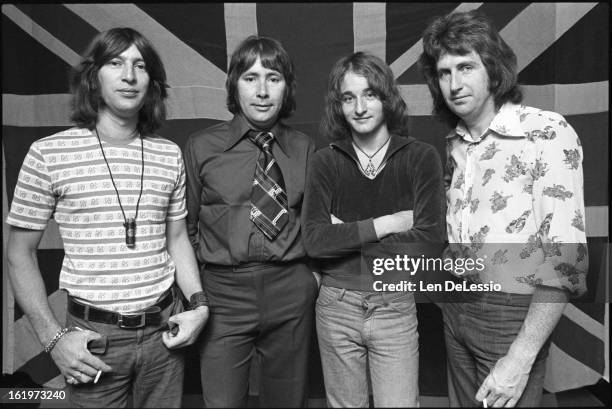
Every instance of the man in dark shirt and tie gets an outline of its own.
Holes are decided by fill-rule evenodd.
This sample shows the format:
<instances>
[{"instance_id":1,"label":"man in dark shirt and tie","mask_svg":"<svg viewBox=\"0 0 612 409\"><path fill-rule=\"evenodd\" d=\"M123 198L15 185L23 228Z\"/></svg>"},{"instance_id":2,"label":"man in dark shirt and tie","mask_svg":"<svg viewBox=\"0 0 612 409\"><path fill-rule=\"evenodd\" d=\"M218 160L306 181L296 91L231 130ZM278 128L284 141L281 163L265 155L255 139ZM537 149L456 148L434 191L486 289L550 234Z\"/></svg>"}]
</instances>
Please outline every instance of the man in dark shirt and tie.
<instances>
[{"instance_id":1,"label":"man in dark shirt and tie","mask_svg":"<svg viewBox=\"0 0 612 409\"><path fill-rule=\"evenodd\" d=\"M228 110L234 114L234 119L195 133L188 138L184 153L187 177L188 233L202 267L201 274L210 301L211 315L206 332L202 337L200 350L204 404L208 407L243 407L247 405L249 373L252 358L256 352L261 358L259 397L262 407L280 406L291 407L304 406L306 402L308 357L310 346L314 301L318 282L305 262L306 254L302 243L300 221L307 158L314 152L314 143L309 137L283 124L280 120L290 116L295 108L295 81L291 60L279 42L271 38L252 36L244 40L232 54L226 83Z\"/></svg>"}]
</instances>

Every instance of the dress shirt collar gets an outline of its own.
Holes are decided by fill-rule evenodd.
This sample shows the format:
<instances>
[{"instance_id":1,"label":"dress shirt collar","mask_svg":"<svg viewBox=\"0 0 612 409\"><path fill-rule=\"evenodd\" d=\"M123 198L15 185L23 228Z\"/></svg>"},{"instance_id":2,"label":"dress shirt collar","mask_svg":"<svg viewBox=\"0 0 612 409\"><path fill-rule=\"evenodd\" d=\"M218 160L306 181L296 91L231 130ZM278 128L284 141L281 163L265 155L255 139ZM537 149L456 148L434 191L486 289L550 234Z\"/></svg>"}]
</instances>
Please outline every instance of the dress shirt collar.
<instances>
[{"instance_id":1,"label":"dress shirt collar","mask_svg":"<svg viewBox=\"0 0 612 409\"><path fill-rule=\"evenodd\" d=\"M483 137L490 131L502 136L517 138L522 138L526 137L522 126L521 125L521 114L525 106L506 102L499 110L489 125ZM464 122L460 120L455 129L450 132L447 136L447 138L452 138L456 136L460 137L467 141L472 142L470 135Z\"/></svg>"},{"instance_id":2,"label":"dress shirt collar","mask_svg":"<svg viewBox=\"0 0 612 409\"><path fill-rule=\"evenodd\" d=\"M229 137L226 145L224 151L227 151L234 147L251 129L253 129L241 113L239 113L234 116L229 125ZM286 126L279 121L277 121L269 131L274 135L274 138L283 152L289 157L288 144L289 144L288 137L286 130Z\"/></svg>"},{"instance_id":3,"label":"dress shirt collar","mask_svg":"<svg viewBox=\"0 0 612 409\"><path fill-rule=\"evenodd\" d=\"M386 161L392 155L399 150L415 141L415 138L410 136L404 137L397 136L392 134L389 142L389 146L385 155L383 161ZM359 162L359 159L352 144L352 138L348 137L340 140L334 141L330 143L330 147L339 149L340 150L347 154L355 160Z\"/></svg>"}]
</instances>

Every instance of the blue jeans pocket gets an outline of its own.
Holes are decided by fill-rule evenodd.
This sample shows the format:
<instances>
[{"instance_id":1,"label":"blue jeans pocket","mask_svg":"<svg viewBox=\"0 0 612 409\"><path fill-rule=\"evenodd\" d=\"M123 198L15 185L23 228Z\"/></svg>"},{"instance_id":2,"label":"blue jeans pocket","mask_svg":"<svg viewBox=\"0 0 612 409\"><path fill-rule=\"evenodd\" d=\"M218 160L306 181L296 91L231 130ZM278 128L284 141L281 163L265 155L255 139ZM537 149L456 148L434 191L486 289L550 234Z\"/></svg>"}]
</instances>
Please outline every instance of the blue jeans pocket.
<instances>
[{"instance_id":1,"label":"blue jeans pocket","mask_svg":"<svg viewBox=\"0 0 612 409\"><path fill-rule=\"evenodd\" d=\"M325 286L322 285L319 290L319 294L316 301L316 305L320 307L324 307L328 306L337 301L340 295L343 290L338 288Z\"/></svg>"},{"instance_id":2,"label":"blue jeans pocket","mask_svg":"<svg viewBox=\"0 0 612 409\"><path fill-rule=\"evenodd\" d=\"M389 307L393 310L402 314L416 314L416 307L413 293L405 292L401 292L399 293L393 293L389 295L390 296L385 295L385 300Z\"/></svg>"}]
</instances>

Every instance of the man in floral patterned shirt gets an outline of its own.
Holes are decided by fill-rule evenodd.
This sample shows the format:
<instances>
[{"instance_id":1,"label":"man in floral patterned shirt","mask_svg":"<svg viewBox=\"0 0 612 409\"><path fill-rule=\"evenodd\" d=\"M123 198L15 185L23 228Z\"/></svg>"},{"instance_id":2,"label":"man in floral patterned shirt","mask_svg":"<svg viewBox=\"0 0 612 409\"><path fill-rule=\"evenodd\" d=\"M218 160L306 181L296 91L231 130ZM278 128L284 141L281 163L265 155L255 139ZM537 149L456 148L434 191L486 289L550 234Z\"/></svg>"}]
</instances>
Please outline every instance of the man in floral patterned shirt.
<instances>
[{"instance_id":1,"label":"man in floral patterned shirt","mask_svg":"<svg viewBox=\"0 0 612 409\"><path fill-rule=\"evenodd\" d=\"M561 315L570 296L582 295L586 289L587 251L585 233L581 144L575 132L560 114L520 105L522 94L517 84L516 56L486 17L476 10L465 13L455 13L435 19L425 31L420 63L434 101L434 111L453 128L447 137L447 166L445 178L447 195L447 231L452 255L477 257L484 261L484 269L462 275L467 284L497 284L502 291L462 292L457 301L443 305L448 362L450 406L474 406L485 400L493 407L534 406L540 403L549 338Z\"/></svg>"}]
</instances>

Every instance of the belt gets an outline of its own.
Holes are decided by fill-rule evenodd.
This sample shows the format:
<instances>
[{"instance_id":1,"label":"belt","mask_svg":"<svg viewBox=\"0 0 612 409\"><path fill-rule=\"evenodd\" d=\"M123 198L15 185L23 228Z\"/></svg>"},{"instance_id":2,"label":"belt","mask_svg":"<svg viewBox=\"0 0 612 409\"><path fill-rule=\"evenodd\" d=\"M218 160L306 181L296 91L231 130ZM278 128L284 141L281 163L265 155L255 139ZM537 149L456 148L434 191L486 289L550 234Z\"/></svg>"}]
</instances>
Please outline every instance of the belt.
<instances>
[{"instance_id":1,"label":"belt","mask_svg":"<svg viewBox=\"0 0 612 409\"><path fill-rule=\"evenodd\" d=\"M300 263L305 263L305 259L302 258L288 261L280 261L258 262L248 262L242 263L235 265L223 265L212 263L205 263L204 269L216 272L226 272L230 271L237 272L254 271L266 268L283 267L288 267Z\"/></svg>"},{"instance_id":2,"label":"belt","mask_svg":"<svg viewBox=\"0 0 612 409\"><path fill-rule=\"evenodd\" d=\"M68 299L68 312L75 317L89 321L110 324L115 324L121 328L130 329L135 329L153 325L161 325L161 313L164 309L172 304L173 300L172 290L169 290L165 296L153 306L148 307L143 311L134 313L122 314L115 312L96 308L82 303L69 296Z\"/></svg>"}]
</instances>

